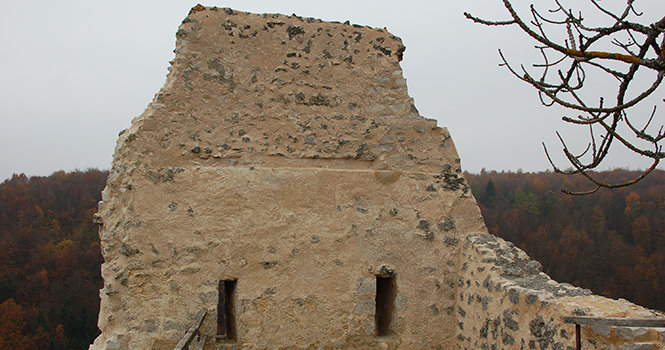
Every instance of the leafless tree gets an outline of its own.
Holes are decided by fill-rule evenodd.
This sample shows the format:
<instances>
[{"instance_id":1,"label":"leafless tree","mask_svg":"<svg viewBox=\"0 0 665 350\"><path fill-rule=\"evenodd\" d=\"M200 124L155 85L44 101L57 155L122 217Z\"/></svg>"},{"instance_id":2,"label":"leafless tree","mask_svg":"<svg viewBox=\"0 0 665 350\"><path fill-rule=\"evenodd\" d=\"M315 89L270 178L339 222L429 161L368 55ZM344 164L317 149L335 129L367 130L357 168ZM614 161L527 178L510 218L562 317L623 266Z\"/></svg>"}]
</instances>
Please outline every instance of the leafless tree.
<instances>
[{"instance_id":1,"label":"leafless tree","mask_svg":"<svg viewBox=\"0 0 665 350\"><path fill-rule=\"evenodd\" d=\"M601 188L615 188L631 185L641 180L654 170L665 155L660 143L665 137L662 125L655 133L650 126L656 114L656 105L649 115L638 116L641 128L632 123L627 112L630 108L643 101L657 90L665 75L665 17L652 24L642 24L635 21L644 14L637 11L634 5L635 0L628 0L621 12L608 10L606 4L600 5L600 0L589 0L595 10L600 12L609 25L602 27L588 26L581 12L576 12L563 6L561 0L553 0L553 7L547 11L539 11L532 3L528 17L522 18L514 8L509 0L502 0L512 19L505 21L487 21L465 12L465 16L475 22L490 26L515 25L538 42L536 46L543 58L542 63L532 65L539 72L536 77L523 66L518 70L509 64L500 49L499 51L503 64L519 79L530 84L538 90L541 102L545 106L560 105L579 113L577 117L563 117L564 122L590 127L590 140L585 150L579 154L573 154L561 135L557 132L565 155L573 167L563 171L554 164L544 143L543 148L555 172L567 174L582 174L594 184L593 190L581 192L562 191L571 194L590 194ZM607 183L595 178L590 171L598 167L606 157L613 143L618 143L640 156L650 159L652 165L638 177L625 183ZM600 91L594 91L593 101L589 100L589 89L596 89L586 79L598 79L599 74L603 77L608 77L617 84L615 102L608 103ZM647 75L651 81L651 85L643 89L635 88L636 74L641 68L640 81Z\"/></svg>"}]
</instances>

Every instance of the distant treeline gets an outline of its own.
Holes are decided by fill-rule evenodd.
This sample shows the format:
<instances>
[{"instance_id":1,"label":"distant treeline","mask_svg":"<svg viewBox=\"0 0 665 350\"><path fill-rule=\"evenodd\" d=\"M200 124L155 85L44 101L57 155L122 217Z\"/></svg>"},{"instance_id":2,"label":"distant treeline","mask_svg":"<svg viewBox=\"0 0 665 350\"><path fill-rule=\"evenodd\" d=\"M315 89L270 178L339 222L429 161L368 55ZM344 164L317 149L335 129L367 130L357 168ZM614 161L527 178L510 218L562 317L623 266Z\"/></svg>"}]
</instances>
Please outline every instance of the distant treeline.
<instances>
[{"instance_id":1,"label":"distant treeline","mask_svg":"<svg viewBox=\"0 0 665 350\"><path fill-rule=\"evenodd\" d=\"M555 280L590 289L596 294L623 299L654 309L665 310L665 171L656 170L642 181L631 186L612 190L601 190L595 194L584 196L573 196L562 193L560 189L583 191L591 187L586 178L561 175L550 172L535 173L483 171L480 175L465 174L482 211L489 232L512 242L543 264L545 271ZM616 169L615 170L595 173L596 178L615 183L627 181L638 176L641 172Z\"/></svg>"},{"instance_id":2,"label":"distant treeline","mask_svg":"<svg viewBox=\"0 0 665 350\"><path fill-rule=\"evenodd\" d=\"M60 171L46 177L16 175L0 184L0 349L52 349L85 350L98 334L97 323L100 302L99 291L103 284L100 269L102 261L97 226L93 224L91 218L95 212L108 176L108 171L90 170L67 173Z\"/></svg>"},{"instance_id":3,"label":"distant treeline","mask_svg":"<svg viewBox=\"0 0 665 350\"><path fill-rule=\"evenodd\" d=\"M655 171L644 180L630 187L580 197L565 195L559 189L584 189L588 184L583 179L548 173L483 172L479 175L465 174L479 203L490 232L513 242L543 264L545 271L558 281L571 283L614 298L624 298L650 308L665 310L665 171ZM101 256L97 227L91 222L109 171L90 170L67 173L60 171L46 177L29 177L16 175L0 184L0 349L87 349L99 332L96 326L99 307L99 290L103 284L100 274ZM596 176L615 182L635 177L636 172L619 169L600 173Z\"/></svg>"}]
</instances>

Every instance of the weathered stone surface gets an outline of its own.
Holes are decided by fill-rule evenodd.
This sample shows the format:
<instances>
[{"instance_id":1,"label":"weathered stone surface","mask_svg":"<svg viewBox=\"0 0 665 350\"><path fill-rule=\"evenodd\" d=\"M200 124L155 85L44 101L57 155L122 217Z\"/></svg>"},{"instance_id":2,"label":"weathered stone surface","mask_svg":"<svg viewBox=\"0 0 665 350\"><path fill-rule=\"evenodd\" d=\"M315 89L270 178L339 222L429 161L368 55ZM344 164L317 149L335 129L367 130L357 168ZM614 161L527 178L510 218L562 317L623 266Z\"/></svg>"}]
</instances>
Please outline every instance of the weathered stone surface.
<instances>
[{"instance_id":1,"label":"weathered stone surface","mask_svg":"<svg viewBox=\"0 0 665 350\"><path fill-rule=\"evenodd\" d=\"M560 318L580 310L595 315L644 317L658 315L629 303L592 296L589 291L553 281L542 272L542 266L512 244L487 234L480 211L461 172L459 158L447 130L420 116L407 90L399 63L405 50L400 39L382 29L275 14L252 14L197 5L177 30L176 52L166 83L143 114L120 134L109 179L94 219L100 226L104 284L99 321L102 333L90 349L173 349L203 308L209 310L200 330L208 339L205 349L436 349L561 348L572 346L574 330ZM218 318L228 297L235 334L229 339L218 331ZM633 343L619 336L596 334L588 326L583 335L600 345L622 346ZM385 335L379 336L377 314L389 315ZM388 288L385 305L377 299L378 288ZM659 341L655 331L636 339Z\"/></svg>"},{"instance_id":2,"label":"weathered stone surface","mask_svg":"<svg viewBox=\"0 0 665 350\"><path fill-rule=\"evenodd\" d=\"M656 345L652 343L635 343L631 344L626 344L619 346L619 350L649 350L656 349Z\"/></svg>"},{"instance_id":3,"label":"weathered stone surface","mask_svg":"<svg viewBox=\"0 0 665 350\"><path fill-rule=\"evenodd\" d=\"M618 335L627 340L631 340L641 336L647 333L648 332L648 328L638 327L616 327L615 331Z\"/></svg>"}]
</instances>

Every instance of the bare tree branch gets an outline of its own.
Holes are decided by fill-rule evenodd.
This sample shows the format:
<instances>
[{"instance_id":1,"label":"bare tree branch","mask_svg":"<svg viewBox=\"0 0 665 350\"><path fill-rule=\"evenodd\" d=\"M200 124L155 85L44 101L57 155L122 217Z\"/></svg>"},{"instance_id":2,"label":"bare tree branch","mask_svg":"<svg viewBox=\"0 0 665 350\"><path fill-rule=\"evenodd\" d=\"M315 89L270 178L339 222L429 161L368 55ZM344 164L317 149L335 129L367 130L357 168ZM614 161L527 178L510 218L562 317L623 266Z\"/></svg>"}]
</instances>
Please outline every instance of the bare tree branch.
<instances>
[{"instance_id":1,"label":"bare tree branch","mask_svg":"<svg viewBox=\"0 0 665 350\"><path fill-rule=\"evenodd\" d=\"M601 5L599 0L589 0L593 5L609 22L608 26L594 27L586 26L581 12L576 13L571 9L566 9L559 0L554 0L554 7L546 12L540 12L533 4L528 8L530 19L526 22L514 8L510 0L501 0L512 19L505 21L487 21L465 12L465 16L475 22L490 26L516 25L529 36L541 44L535 47L540 51L544 62L533 64L533 68L541 70L537 79L522 64L518 73L499 49L502 63L515 77L533 86L538 92L541 103L546 106L558 105L583 113L574 118L563 116L563 121L577 125L589 125L590 139L585 150L580 155L575 155L557 131L565 155L571 166L571 170L562 170L554 164L547 147L543 144L546 155L555 172L566 174L582 174L596 187L588 191L576 192L564 190L568 194L591 194L602 188L615 188L631 185L641 180L654 170L664 156L661 143L665 137L664 126L659 127L657 133L648 131L656 115L655 105L643 128L633 126L626 111L654 94L665 77L665 16L653 24L645 24L634 21L643 15L634 8L635 0L628 0L621 12L613 12ZM651 160L650 168L633 180L619 184L605 183L594 178L592 171L602 164L613 144L617 144L640 156ZM618 83L614 101L609 103L601 94L596 102L588 103L589 88L586 88L587 69L602 73ZM630 89L640 67L651 76L651 85L636 93ZM595 49L602 43L609 43L623 52L609 52L604 45L601 50ZM600 131L594 131L593 125L600 125ZM551 54L556 54L554 59L550 59ZM627 98L629 89L631 98Z\"/></svg>"}]
</instances>

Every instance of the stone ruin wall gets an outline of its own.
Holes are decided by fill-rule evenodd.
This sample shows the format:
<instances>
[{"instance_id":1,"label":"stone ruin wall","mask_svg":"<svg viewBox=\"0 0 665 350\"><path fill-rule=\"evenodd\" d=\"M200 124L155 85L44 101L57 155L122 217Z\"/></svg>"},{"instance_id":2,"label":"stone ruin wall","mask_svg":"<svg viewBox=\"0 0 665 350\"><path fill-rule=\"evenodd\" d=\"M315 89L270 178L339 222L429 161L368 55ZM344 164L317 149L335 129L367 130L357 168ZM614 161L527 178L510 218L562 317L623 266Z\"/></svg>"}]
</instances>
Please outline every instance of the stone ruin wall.
<instances>
[{"instance_id":1,"label":"stone ruin wall","mask_svg":"<svg viewBox=\"0 0 665 350\"><path fill-rule=\"evenodd\" d=\"M456 309L447 311L457 316L457 331L458 349L541 349L566 350L575 349L575 326L561 322L563 316L589 316L643 318L664 316L662 312L647 309L622 299L615 300L591 294L590 290L579 288L566 283L558 283L542 272L542 266L513 244L491 235L482 233L474 233L466 236L459 256L457 284ZM665 349L665 329L659 328L582 326L582 349L620 350Z\"/></svg>"},{"instance_id":2,"label":"stone ruin wall","mask_svg":"<svg viewBox=\"0 0 665 350\"><path fill-rule=\"evenodd\" d=\"M479 210L461 173L460 160L447 130L420 116L410 97L399 65L404 49L400 39L381 29L291 16L241 13L227 9L198 6L186 17L176 34L176 52L166 83L150 105L119 137L111 172L97 216L104 258L99 325L102 332L90 349L172 349L203 307L209 312L200 331L206 335L216 334L219 281L237 280L235 341L209 339L204 349L340 349L363 348L424 349L569 348L573 326L561 324L560 316L583 312L596 315L650 316L652 312L627 303L596 297L583 290L551 281L520 249L487 234ZM376 337L374 316L377 276L394 275L397 288L389 336ZM634 339L624 339L614 330L595 333L587 328L584 334L599 346L631 344L645 339L656 343L659 335L652 330Z\"/></svg>"}]
</instances>

